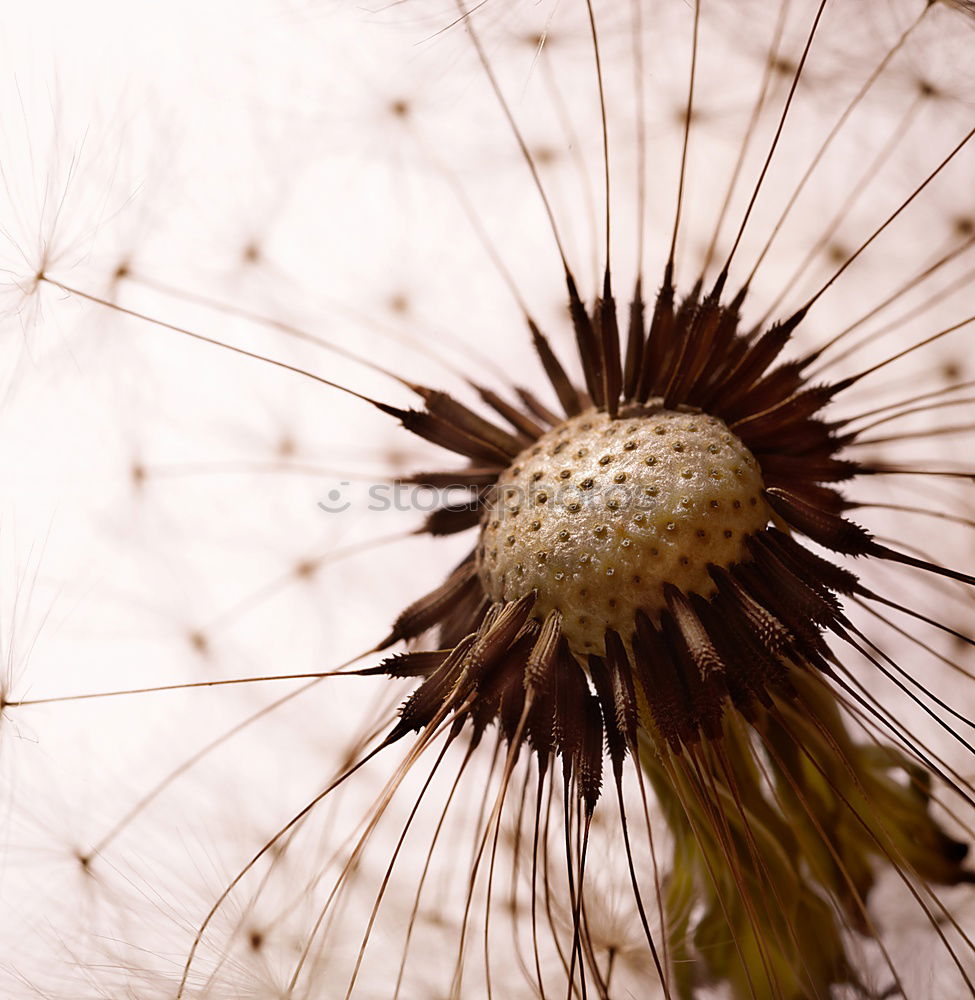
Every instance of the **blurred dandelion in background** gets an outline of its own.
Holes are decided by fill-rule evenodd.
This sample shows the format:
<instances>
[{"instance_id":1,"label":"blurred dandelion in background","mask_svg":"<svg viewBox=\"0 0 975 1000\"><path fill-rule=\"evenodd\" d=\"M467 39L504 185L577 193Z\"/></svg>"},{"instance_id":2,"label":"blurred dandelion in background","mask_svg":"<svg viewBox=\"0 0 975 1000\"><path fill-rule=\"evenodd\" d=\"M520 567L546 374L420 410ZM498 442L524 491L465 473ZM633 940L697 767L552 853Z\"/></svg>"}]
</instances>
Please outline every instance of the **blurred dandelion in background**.
<instances>
[{"instance_id":1,"label":"blurred dandelion in background","mask_svg":"<svg viewBox=\"0 0 975 1000\"><path fill-rule=\"evenodd\" d=\"M972 6L958 2L564 0L560 3L179 4L149 10L107 1L84 6L42 3L5 12L0 225L2 344L0 583L4 996L465 999L470 997L937 998L975 995L972 744L975 378L968 348L975 328L975 90Z\"/></svg>"}]
</instances>

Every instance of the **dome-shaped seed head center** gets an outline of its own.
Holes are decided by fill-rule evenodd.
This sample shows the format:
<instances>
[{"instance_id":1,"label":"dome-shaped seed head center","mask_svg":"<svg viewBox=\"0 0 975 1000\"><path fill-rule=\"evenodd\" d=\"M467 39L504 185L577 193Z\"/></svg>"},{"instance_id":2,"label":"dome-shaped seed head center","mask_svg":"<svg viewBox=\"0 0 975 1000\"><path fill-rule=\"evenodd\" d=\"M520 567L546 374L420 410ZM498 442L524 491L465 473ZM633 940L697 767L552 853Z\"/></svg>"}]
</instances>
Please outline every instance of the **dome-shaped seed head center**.
<instances>
[{"instance_id":1,"label":"dome-shaped seed head center","mask_svg":"<svg viewBox=\"0 0 975 1000\"><path fill-rule=\"evenodd\" d=\"M671 584L684 592L710 596L715 588L707 568L711 563L725 568L747 558L746 537L764 528L772 516L762 494L763 483L758 462L721 420L706 414L675 411L652 405L611 420L607 414L592 410L559 424L518 456L502 475L483 517L478 553L479 572L487 593L494 601L511 601L536 591L535 615L541 618L555 607L563 614L563 631L576 654L603 653L605 631L612 628L628 641L639 609L655 620L666 606L665 585Z\"/></svg>"}]
</instances>

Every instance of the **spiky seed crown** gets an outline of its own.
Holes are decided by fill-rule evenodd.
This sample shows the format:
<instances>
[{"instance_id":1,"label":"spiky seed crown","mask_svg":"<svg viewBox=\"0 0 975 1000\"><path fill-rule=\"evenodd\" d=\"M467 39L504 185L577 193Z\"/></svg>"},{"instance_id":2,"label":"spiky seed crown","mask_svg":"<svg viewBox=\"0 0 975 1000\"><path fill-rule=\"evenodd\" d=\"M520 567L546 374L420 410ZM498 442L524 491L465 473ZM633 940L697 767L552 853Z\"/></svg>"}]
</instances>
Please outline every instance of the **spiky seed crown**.
<instances>
[{"instance_id":1,"label":"spiky seed crown","mask_svg":"<svg viewBox=\"0 0 975 1000\"><path fill-rule=\"evenodd\" d=\"M436 630L442 649L406 652L389 658L374 671L421 680L384 745L419 730L421 748L449 723L449 740L466 730L475 746L492 724L509 748L508 768L526 746L539 764L539 795L553 761L560 760L567 807L588 824L601 793L605 758L609 761L623 818L623 764L629 756L652 784L677 839L695 840L708 908L694 935L711 922L736 941L752 932L751 917L729 914L709 858L724 855L732 866L726 891L747 893L721 829L703 829L696 818L713 816L718 785L727 788L741 811L741 794L756 796L783 845L812 820L825 844L842 844L844 863L827 871L797 852L789 878L808 864L816 873L798 882L791 902L816 925L814 948L790 955L776 972L720 951L702 951L710 979L727 980L743 975L753 996L755 976L777 995L779 976L797 977L794 995L827 994L836 983L858 983L842 943L841 926L873 933L865 900L874 882L872 862L907 857L914 877L950 885L975 879L963 866L969 848L947 835L928 809L928 798L906 794L887 766L852 742L841 721L836 692L851 692L847 673L825 639L828 632L861 652L867 643L843 610L843 599L880 600L849 570L807 548L794 536L806 536L833 553L892 560L973 584L974 578L884 546L844 515L853 507L836 485L883 469L842 455L858 433L819 414L828 403L875 368L832 384L812 385L805 374L816 355L776 364L806 309L764 331L738 330L744 290L727 306L720 302L723 280L702 300L700 284L678 304L669 266L648 324L638 281L622 353L608 271L603 296L589 313L568 276L569 304L586 387L575 386L541 331L529 320L533 341L564 415L554 413L532 393L518 387L521 407L474 385L507 427L488 420L445 394L416 385L425 409L407 412L384 406L414 432L470 460L463 471L417 474L412 483L466 485L472 502L442 507L425 522L429 534L450 534L480 527L479 542L442 585L404 610L380 648ZM897 823L877 834L855 804L865 787L897 805ZM790 787L788 801L768 801L757 780L756 744ZM851 838L847 826L850 813L867 831ZM644 924L662 983L668 979ZM634 493L652 504L634 512ZM630 486L624 498L607 488ZM823 891L838 909L825 908Z\"/></svg>"},{"instance_id":2,"label":"spiky seed crown","mask_svg":"<svg viewBox=\"0 0 975 1000\"><path fill-rule=\"evenodd\" d=\"M425 530L437 536L484 526L481 540L441 586L405 610L380 648L438 629L442 652L396 656L379 669L425 680L404 707L391 740L454 714L473 725L476 739L492 721L500 724L508 739L528 740L540 756L559 754L591 808L598 796L604 731L610 754L621 760L643 732L672 753L720 735L723 715L730 704L750 720L775 697L792 698L795 670L831 674L833 658L822 631L847 636L850 626L837 595L869 596L854 575L796 542L793 530L838 553L886 558L969 580L879 544L843 514L851 507L835 484L875 470L840 453L857 435L819 416L823 408L862 376L811 386L804 374L816 355L776 364L806 310L763 331L738 330L745 290L723 305L723 279L703 298L700 283L678 303L669 267L648 323L639 282L630 305L625 353L621 349L616 309L607 274L603 297L588 312L568 275L569 307L586 388L575 387L542 331L530 320L531 337L565 416L554 413L530 391L519 388L520 408L481 388L481 397L509 426L497 425L444 393L415 385L425 408L407 411L380 404L411 431L470 460L461 471L416 474L409 483L467 485L473 502L444 507L430 515ZM660 491L663 507L680 511L686 495L691 519L664 521L682 537L666 570L645 575L635 568L660 557L652 520L636 546L623 546L621 511L583 515L593 540L578 543L586 580L596 567L632 569L628 586L614 596L600 575L598 587L569 579L558 544L567 528L561 513L538 516L540 495L516 514L518 529L506 529L499 509L505 489L569 471L581 484L612 468ZM615 450L600 448L601 433L625 442L629 428L647 421L647 440L678 426L683 448L699 434L695 465L680 461L680 451L634 449L614 467ZM636 473L640 455L667 469L661 480ZM716 539L709 536L713 500L723 512ZM711 469L732 474L722 490L712 489ZM560 461L566 452L577 462L594 462L591 471ZM620 540L618 546L604 542L595 532L602 527ZM680 488L698 478L700 493Z\"/></svg>"}]
</instances>

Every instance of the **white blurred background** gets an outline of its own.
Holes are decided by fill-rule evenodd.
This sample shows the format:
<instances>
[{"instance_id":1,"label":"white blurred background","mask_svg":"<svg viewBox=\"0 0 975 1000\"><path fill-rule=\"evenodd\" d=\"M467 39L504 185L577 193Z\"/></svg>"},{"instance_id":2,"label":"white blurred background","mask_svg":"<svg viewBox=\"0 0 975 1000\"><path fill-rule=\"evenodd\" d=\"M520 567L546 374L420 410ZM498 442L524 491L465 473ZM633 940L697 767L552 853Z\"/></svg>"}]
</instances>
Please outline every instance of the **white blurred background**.
<instances>
[{"instance_id":1,"label":"white blurred background","mask_svg":"<svg viewBox=\"0 0 975 1000\"><path fill-rule=\"evenodd\" d=\"M466 549L465 540L401 537L422 523L420 511L369 511L367 488L398 472L439 466L445 459L367 404L295 373L203 343L111 305L282 361L387 402L410 406L412 396L392 379L284 331L285 325L350 350L398 375L469 396L464 377L500 389L513 380L545 394L518 306L490 254L499 256L535 316L569 357L560 263L538 197L451 3L7 3L0 38L0 648L6 702L213 680L328 671L372 647L405 605L435 585ZM199 757L204 748L300 685L289 681L9 707L0 725L1 850L0 972L5 996L171 997L196 927L234 872L336 773L358 740L388 720L404 689L385 682L327 678ZM945 9L920 28L811 180L754 282L748 317L795 309L953 147L973 118L969 25ZM478 29L539 167L584 294L592 296L602 258L599 109L583 4L494 3L478 11ZM632 6L597 3L612 128L614 267L620 299L630 294L639 229L644 228L647 295L658 285L672 225L688 69L691 5L660 1L644 11L648 213L638 216ZM320 907L352 833L394 766L380 759L318 814L273 876L224 908L203 950L194 996L279 996ZM707 4L677 278L685 289L697 275L756 94L778 10L753 2ZM920 5L834 3L738 257L742 281L823 137ZM806 329L807 345L825 340L964 240L975 211L970 154L957 160L821 302ZM307 996L341 997L375 890L423 776L413 773L365 857L364 892L353 892ZM971 301L973 254L964 251L872 325L911 313L882 343L888 354L964 317ZM974 375L967 333L895 365L849 404L851 413ZM448 782L425 810L371 948L394 955ZM964 567L975 555L972 531L873 511L864 522ZM971 433L877 446L888 460L937 468L972 461ZM868 485L861 495L972 513L964 483ZM467 873L467 831L481 792L468 790L452 818L434 901ZM972 604L955 590L921 590L891 569L891 593L962 628ZM728 216L740 219L777 121L764 114ZM414 965L409 997L439 997L453 944ZM428 941L454 942L457 900L426 911ZM388 957L365 968L361 995L389 998ZM801 3L787 22L787 50L795 60L813 8ZM950 755L959 749L908 701L889 697ZM625 940L632 918L612 877L604 891ZM885 355L865 350L829 373L848 374ZM924 918L912 914L890 929L906 943ZM973 709L970 686L947 688L962 712ZM790 79L774 77L769 105L780 108ZM837 209L842 218L824 247L815 241ZM513 962L508 996L527 995ZM716 260L727 253L736 225L721 232ZM801 279L792 277L811 246L816 259ZM917 955L919 982L935 975ZM319 501L350 507L329 515Z\"/></svg>"}]
</instances>

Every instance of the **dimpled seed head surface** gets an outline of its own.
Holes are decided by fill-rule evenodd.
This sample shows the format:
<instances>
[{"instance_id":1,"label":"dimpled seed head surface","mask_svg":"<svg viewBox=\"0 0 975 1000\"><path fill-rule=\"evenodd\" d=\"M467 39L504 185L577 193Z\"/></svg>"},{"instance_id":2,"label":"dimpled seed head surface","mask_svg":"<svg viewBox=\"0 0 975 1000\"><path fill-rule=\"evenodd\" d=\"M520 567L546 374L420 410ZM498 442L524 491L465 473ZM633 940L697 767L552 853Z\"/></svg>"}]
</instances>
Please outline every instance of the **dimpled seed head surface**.
<instances>
[{"instance_id":1,"label":"dimpled seed head surface","mask_svg":"<svg viewBox=\"0 0 975 1000\"><path fill-rule=\"evenodd\" d=\"M491 599L510 601L536 590L539 619L555 607L562 612L564 633L576 654L603 653L605 630L614 629L628 641L640 608L654 620L665 606L664 586L669 583L685 592L709 596L715 588L706 568L709 563L725 567L746 558L745 538L765 527L770 518L758 462L721 420L705 414L680 412L651 406L611 419L603 412L590 411L556 426L521 454L499 479L497 493L484 515L478 549L479 573Z\"/></svg>"}]
</instances>

